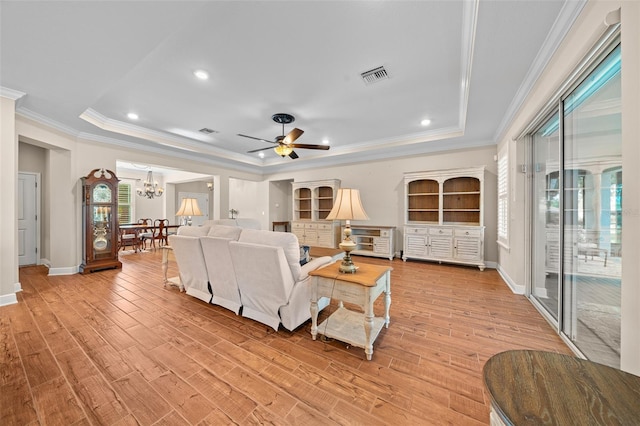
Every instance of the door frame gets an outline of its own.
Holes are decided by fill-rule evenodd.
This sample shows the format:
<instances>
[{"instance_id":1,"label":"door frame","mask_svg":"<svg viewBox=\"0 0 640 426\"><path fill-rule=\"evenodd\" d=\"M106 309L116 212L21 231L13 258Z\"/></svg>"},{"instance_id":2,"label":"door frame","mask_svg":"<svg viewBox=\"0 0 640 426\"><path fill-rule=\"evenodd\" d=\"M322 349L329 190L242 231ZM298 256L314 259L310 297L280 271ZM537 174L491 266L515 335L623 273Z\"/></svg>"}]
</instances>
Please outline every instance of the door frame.
<instances>
[{"instance_id":1,"label":"door frame","mask_svg":"<svg viewBox=\"0 0 640 426\"><path fill-rule=\"evenodd\" d=\"M35 212L36 216L35 225L35 237L36 259L36 265L42 265L41 237L41 173L35 172L18 171L18 177L21 175L28 175L35 176L35 181L36 185L35 192L36 199L35 202Z\"/></svg>"}]
</instances>

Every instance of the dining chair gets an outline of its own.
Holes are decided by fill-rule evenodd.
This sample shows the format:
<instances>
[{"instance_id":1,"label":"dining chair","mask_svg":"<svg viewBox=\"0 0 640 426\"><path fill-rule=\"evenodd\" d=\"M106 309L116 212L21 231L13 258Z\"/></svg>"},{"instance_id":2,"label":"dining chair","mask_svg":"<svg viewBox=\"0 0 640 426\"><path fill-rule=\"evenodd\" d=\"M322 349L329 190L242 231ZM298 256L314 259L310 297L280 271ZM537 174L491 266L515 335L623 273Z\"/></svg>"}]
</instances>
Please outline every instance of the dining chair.
<instances>
[{"instance_id":1,"label":"dining chair","mask_svg":"<svg viewBox=\"0 0 640 426\"><path fill-rule=\"evenodd\" d=\"M153 223L152 219L148 218L138 219L138 225L150 226L147 228L140 230L138 235L140 240L140 244L142 249L146 250L146 246L147 240L151 240L151 242L153 247L153 231L152 227Z\"/></svg>"},{"instance_id":2,"label":"dining chair","mask_svg":"<svg viewBox=\"0 0 640 426\"><path fill-rule=\"evenodd\" d=\"M118 251L124 249L128 246L133 247L133 250L137 252L140 247L140 241L137 233L133 230L125 230L121 229L119 233L118 240L119 245L118 246Z\"/></svg>"},{"instance_id":3,"label":"dining chair","mask_svg":"<svg viewBox=\"0 0 640 426\"><path fill-rule=\"evenodd\" d=\"M168 245L168 231L167 227L169 224L169 219L155 219L154 222L153 234L152 243L155 248L155 242L157 239L159 247L166 245Z\"/></svg>"}]
</instances>

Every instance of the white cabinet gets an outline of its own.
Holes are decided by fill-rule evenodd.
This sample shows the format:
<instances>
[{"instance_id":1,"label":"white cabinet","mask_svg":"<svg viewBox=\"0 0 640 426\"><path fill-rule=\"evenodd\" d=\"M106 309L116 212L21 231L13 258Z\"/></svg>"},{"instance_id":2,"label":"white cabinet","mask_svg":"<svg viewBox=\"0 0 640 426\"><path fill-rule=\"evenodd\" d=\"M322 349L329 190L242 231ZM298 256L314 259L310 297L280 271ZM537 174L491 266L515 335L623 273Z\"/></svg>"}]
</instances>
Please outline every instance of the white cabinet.
<instances>
[{"instance_id":1,"label":"white cabinet","mask_svg":"<svg viewBox=\"0 0 640 426\"><path fill-rule=\"evenodd\" d=\"M484 167L408 173L404 176L405 193L405 217L403 261L409 258L475 265L485 270L484 253L483 199L484 195Z\"/></svg>"},{"instance_id":2,"label":"white cabinet","mask_svg":"<svg viewBox=\"0 0 640 426\"><path fill-rule=\"evenodd\" d=\"M351 225L352 234L351 238L356 244L356 249L351 252L352 254L387 258L392 261L394 254L394 237L395 227L389 226L369 226ZM344 227L341 234L344 235Z\"/></svg>"},{"instance_id":3,"label":"white cabinet","mask_svg":"<svg viewBox=\"0 0 640 426\"><path fill-rule=\"evenodd\" d=\"M340 230L339 221L327 221L326 217L331 210L341 181L335 179L329 180L302 182L296 182L292 183L293 197L293 216L292 231L298 238L300 244L319 247L336 248Z\"/></svg>"},{"instance_id":4,"label":"white cabinet","mask_svg":"<svg viewBox=\"0 0 640 426\"><path fill-rule=\"evenodd\" d=\"M403 260L412 259L434 260L441 262L448 262L479 266L480 270L485 270L483 241L484 227L476 227L441 225L414 225L404 227L404 243Z\"/></svg>"}]
</instances>

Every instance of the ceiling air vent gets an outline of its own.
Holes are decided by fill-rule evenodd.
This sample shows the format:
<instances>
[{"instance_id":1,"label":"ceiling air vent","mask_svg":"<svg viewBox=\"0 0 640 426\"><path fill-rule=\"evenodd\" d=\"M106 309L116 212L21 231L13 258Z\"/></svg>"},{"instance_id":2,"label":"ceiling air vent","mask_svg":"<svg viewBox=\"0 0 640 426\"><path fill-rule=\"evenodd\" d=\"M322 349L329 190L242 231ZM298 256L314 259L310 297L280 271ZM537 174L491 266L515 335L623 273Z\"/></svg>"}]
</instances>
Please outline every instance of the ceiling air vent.
<instances>
[{"instance_id":1,"label":"ceiling air vent","mask_svg":"<svg viewBox=\"0 0 640 426\"><path fill-rule=\"evenodd\" d=\"M205 127L205 128L200 129L199 132L206 134L219 133L218 131L208 128Z\"/></svg>"},{"instance_id":2,"label":"ceiling air vent","mask_svg":"<svg viewBox=\"0 0 640 426\"><path fill-rule=\"evenodd\" d=\"M388 79L389 77L388 73L384 66L380 66L371 70L361 73L361 76L366 85L371 84L377 82L381 80Z\"/></svg>"}]
</instances>

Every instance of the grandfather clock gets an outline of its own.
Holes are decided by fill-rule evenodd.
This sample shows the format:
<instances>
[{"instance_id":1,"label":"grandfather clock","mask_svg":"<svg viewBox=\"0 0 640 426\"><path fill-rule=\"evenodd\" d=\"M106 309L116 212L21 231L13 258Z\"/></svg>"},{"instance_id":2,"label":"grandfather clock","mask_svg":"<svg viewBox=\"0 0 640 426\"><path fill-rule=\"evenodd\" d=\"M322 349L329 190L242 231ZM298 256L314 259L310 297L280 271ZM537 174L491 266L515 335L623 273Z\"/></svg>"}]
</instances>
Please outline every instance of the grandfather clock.
<instances>
[{"instance_id":1,"label":"grandfather clock","mask_svg":"<svg viewBox=\"0 0 640 426\"><path fill-rule=\"evenodd\" d=\"M82 215L83 225L83 259L79 269L80 273L84 274L99 270L113 268L121 268L122 264L118 259L118 187L119 180L112 171L104 169L95 169L82 179L83 183L83 210Z\"/></svg>"}]
</instances>

